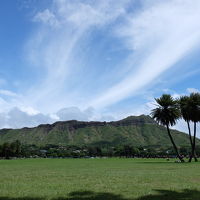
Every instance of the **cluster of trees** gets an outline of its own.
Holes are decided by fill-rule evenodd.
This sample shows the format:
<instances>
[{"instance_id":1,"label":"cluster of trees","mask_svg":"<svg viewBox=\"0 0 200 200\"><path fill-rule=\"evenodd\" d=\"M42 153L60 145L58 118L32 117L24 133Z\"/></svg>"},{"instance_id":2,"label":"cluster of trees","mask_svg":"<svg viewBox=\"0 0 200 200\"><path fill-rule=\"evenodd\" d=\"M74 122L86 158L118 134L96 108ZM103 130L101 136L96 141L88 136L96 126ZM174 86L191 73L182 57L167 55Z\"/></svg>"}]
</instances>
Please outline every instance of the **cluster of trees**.
<instances>
[{"instance_id":1,"label":"cluster of trees","mask_svg":"<svg viewBox=\"0 0 200 200\"><path fill-rule=\"evenodd\" d=\"M160 98L155 99L157 103L157 108L153 109L151 113L151 116L159 123L163 125L167 128L168 135L170 139L177 156L179 158L181 162L184 162L183 155L182 157L175 143L170 131L169 127L175 125L178 119L182 118L186 121L188 128L189 138L191 146L191 151L189 159L189 162L191 162L193 158L194 158L197 163L198 159L197 161L196 148L196 139L197 123L200 122L200 93L191 93L190 96L182 96L178 99L174 99L171 95L167 94L163 94ZM193 130L193 135L192 137L191 128L191 124L192 122L194 127Z\"/></svg>"},{"instance_id":2,"label":"cluster of trees","mask_svg":"<svg viewBox=\"0 0 200 200\"><path fill-rule=\"evenodd\" d=\"M10 143L5 143L2 145L0 145L0 157L3 157L7 159L10 157L20 157L22 152L22 146L20 142L20 141L17 140L17 141Z\"/></svg>"},{"instance_id":3,"label":"cluster of trees","mask_svg":"<svg viewBox=\"0 0 200 200\"><path fill-rule=\"evenodd\" d=\"M47 145L43 147L39 147L35 145L23 145L18 141L11 143L5 143L2 145L0 145L0 157L4 158L17 157L28 158L41 157L56 158L60 157L65 158L76 158L99 157L123 157L130 158L134 157L153 158L163 158L174 157L175 153L174 148L155 146L135 147L131 145L109 146L81 146L83 147L75 146L65 146L51 145ZM190 147L186 146L180 147L180 152L182 156L187 156L190 152ZM200 155L200 145L196 150L197 155Z\"/></svg>"}]
</instances>

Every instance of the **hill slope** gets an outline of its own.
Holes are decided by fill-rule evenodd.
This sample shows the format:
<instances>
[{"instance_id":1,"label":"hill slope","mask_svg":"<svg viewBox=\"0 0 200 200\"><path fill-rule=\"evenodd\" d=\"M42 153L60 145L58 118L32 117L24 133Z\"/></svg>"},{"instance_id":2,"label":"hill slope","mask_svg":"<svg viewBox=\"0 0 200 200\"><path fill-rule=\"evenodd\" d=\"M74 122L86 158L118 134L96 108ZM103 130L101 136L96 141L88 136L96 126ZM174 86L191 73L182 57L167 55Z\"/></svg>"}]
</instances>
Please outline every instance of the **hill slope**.
<instances>
[{"instance_id":1,"label":"hill slope","mask_svg":"<svg viewBox=\"0 0 200 200\"><path fill-rule=\"evenodd\" d=\"M19 139L22 143L26 144L47 145L45 144L74 145L109 145L130 144L136 146L147 146L151 145L162 146L166 146L171 145L165 128L159 125L149 116L142 115L140 116L131 116L119 121L111 122L85 122L73 120L69 121L58 122L51 124L40 125L34 128L10 129L4 129L0 130L0 143L11 142ZM174 130L171 131L177 144L180 145L189 145L188 136L184 133Z\"/></svg>"}]
</instances>

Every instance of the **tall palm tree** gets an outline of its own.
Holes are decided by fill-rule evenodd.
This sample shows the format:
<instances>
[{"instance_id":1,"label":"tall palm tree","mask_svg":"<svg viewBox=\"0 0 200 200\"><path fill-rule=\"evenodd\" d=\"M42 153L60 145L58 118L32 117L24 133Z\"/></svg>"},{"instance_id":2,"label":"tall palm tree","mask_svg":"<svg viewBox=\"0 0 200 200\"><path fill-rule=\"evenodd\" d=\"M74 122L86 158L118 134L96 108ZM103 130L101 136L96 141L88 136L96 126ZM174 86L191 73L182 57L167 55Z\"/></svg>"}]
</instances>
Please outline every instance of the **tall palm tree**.
<instances>
[{"instance_id":1,"label":"tall palm tree","mask_svg":"<svg viewBox=\"0 0 200 200\"><path fill-rule=\"evenodd\" d=\"M190 119L194 124L194 135L193 139L192 152L190 157L189 162L191 162L193 157L195 157L194 154L195 156L196 140L196 126L199 121L200 123L200 93L191 93L190 96ZM196 159L195 161L197 161Z\"/></svg>"},{"instance_id":2,"label":"tall palm tree","mask_svg":"<svg viewBox=\"0 0 200 200\"><path fill-rule=\"evenodd\" d=\"M177 103L178 102L174 100L171 95L167 94L163 94L160 98L155 98L158 107L152 110L151 115L159 124L166 126L168 135L176 153L181 162L184 162L183 158L180 155L178 151L178 149L174 141L170 131L169 127L175 125L177 120L180 118L180 112Z\"/></svg>"},{"instance_id":3,"label":"tall palm tree","mask_svg":"<svg viewBox=\"0 0 200 200\"><path fill-rule=\"evenodd\" d=\"M193 148L193 144L191 132L190 123L192 115L191 110L192 110L190 101L190 97L186 96L183 96L179 98L179 102L181 114L183 119L186 121L188 129L190 143L191 145L191 149ZM197 159L196 152L194 152L194 157L195 161L199 161Z\"/></svg>"}]
</instances>

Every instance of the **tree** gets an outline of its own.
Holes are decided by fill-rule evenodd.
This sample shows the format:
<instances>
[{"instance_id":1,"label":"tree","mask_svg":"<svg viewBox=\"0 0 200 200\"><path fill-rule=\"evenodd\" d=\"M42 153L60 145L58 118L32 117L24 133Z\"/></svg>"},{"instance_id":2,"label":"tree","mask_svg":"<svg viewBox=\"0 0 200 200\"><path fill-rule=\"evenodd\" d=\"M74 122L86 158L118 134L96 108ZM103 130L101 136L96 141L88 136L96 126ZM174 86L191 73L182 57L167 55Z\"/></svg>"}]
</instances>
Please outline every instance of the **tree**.
<instances>
[{"instance_id":1,"label":"tree","mask_svg":"<svg viewBox=\"0 0 200 200\"><path fill-rule=\"evenodd\" d=\"M21 153L21 144L19 140L17 140L13 142L10 144L11 154L11 156L20 157Z\"/></svg>"},{"instance_id":2,"label":"tree","mask_svg":"<svg viewBox=\"0 0 200 200\"><path fill-rule=\"evenodd\" d=\"M2 153L3 157L6 157L4 158L9 159L11 155L11 150L10 143L4 143L2 147Z\"/></svg>"},{"instance_id":3,"label":"tree","mask_svg":"<svg viewBox=\"0 0 200 200\"><path fill-rule=\"evenodd\" d=\"M133 156L134 155L133 148L132 146L128 145L124 145L122 151L122 155L126 157L127 158L129 158Z\"/></svg>"},{"instance_id":4,"label":"tree","mask_svg":"<svg viewBox=\"0 0 200 200\"><path fill-rule=\"evenodd\" d=\"M170 131L169 127L175 125L177 121L180 117L180 113L177 101L174 100L171 95L167 94L163 94L160 98L155 98L155 100L157 103L157 108L153 109L151 113L151 116L160 124L166 126L168 135L175 151L177 155L181 162L184 162L183 158L180 155L178 151L178 149L174 141Z\"/></svg>"},{"instance_id":5,"label":"tree","mask_svg":"<svg viewBox=\"0 0 200 200\"><path fill-rule=\"evenodd\" d=\"M189 99L190 97L190 112L189 117L190 115L190 119L194 124L194 131L192 147L192 152L190 157L189 162L191 162L193 157L195 157L196 140L196 126L199 121L200 123L200 93L191 93ZM197 161L196 159L195 161Z\"/></svg>"},{"instance_id":6,"label":"tree","mask_svg":"<svg viewBox=\"0 0 200 200\"><path fill-rule=\"evenodd\" d=\"M182 117L186 122L187 124L189 136L190 143L191 145L191 149L193 148L193 144L192 137L191 133L190 122L192 118L192 106L190 97L186 96L182 96L181 98L180 96L179 103L180 109ZM194 156L196 162L197 160L196 153L194 151Z\"/></svg>"}]
</instances>

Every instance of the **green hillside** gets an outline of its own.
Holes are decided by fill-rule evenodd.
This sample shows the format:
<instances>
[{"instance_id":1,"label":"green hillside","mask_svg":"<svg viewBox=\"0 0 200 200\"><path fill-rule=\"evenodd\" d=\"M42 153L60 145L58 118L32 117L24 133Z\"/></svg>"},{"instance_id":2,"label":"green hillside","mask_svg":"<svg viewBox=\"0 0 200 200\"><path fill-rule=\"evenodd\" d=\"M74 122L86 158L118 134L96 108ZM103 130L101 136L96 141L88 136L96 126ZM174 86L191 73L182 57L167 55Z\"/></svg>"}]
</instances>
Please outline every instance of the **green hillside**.
<instances>
[{"instance_id":1,"label":"green hillside","mask_svg":"<svg viewBox=\"0 0 200 200\"><path fill-rule=\"evenodd\" d=\"M48 144L65 145L113 145L130 144L136 146L147 146L151 145L160 146L167 146L171 145L165 128L159 125L149 116L142 115L140 116L131 116L119 121L111 122L83 122L74 120L61 122L57 122L51 125L48 124L44 125L40 125L34 128L10 129L4 129L0 130L0 143L8 142L12 142L19 139L22 143L27 144L44 145ZM173 130L172 133L177 144L180 145L189 145L188 135L179 131Z\"/></svg>"}]
</instances>

